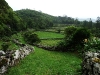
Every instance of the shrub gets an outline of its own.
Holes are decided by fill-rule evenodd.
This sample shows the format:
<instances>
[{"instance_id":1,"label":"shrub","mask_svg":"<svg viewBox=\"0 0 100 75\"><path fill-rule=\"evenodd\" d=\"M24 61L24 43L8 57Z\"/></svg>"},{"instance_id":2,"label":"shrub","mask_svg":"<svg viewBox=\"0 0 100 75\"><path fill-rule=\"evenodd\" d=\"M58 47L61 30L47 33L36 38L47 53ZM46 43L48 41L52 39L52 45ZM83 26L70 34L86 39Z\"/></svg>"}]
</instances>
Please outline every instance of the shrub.
<instances>
[{"instance_id":1,"label":"shrub","mask_svg":"<svg viewBox=\"0 0 100 75\"><path fill-rule=\"evenodd\" d=\"M78 28L74 26L70 26L66 28L64 32L65 34L65 38L70 38L74 33L77 29Z\"/></svg>"},{"instance_id":2,"label":"shrub","mask_svg":"<svg viewBox=\"0 0 100 75\"><path fill-rule=\"evenodd\" d=\"M69 38L68 36L67 38L66 36L64 41L59 43L56 49L59 49L61 51L71 51L82 50L80 49L84 48L84 42L85 44L84 39L88 39L90 37L90 33L87 29L81 28L74 28L76 29L72 28L74 31L71 31L69 28L69 31L67 30L68 32L68 34L64 34L66 35L69 35ZM69 34L69 32L72 34L70 35Z\"/></svg>"},{"instance_id":3,"label":"shrub","mask_svg":"<svg viewBox=\"0 0 100 75\"><path fill-rule=\"evenodd\" d=\"M11 41L10 40L10 38L6 36L2 38L2 41L7 42Z\"/></svg>"},{"instance_id":4,"label":"shrub","mask_svg":"<svg viewBox=\"0 0 100 75\"><path fill-rule=\"evenodd\" d=\"M8 42L4 42L1 46L3 51L6 52L8 49L10 45Z\"/></svg>"},{"instance_id":5,"label":"shrub","mask_svg":"<svg viewBox=\"0 0 100 75\"><path fill-rule=\"evenodd\" d=\"M84 39L86 39L90 38L90 33L87 29L83 28L80 28L76 30L72 38L72 40L74 43L74 44L78 45L76 44L80 45L84 45Z\"/></svg>"},{"instance_id":6,"label":"shrub","mask_svg":"<svg viewBox=\"0 0 100 75\"><path fill-rule=\"evenodd\" d=\"M23 34L24 35L24 39L27 43L32 45L32 44L40 42L40 39L39 39L37 34L33 33L33 31L28 31Z\"/></svg>"},{"instance_id":7,"label":"shrub","mask_svg":"<svg viewBox=\"0 0 100 75\"><path fill-rule=\"evenodd\" d=\"M66 51L66 45L65 41L60 41L56 47L55 48L56 51L64 51L62 52Z\"/></svg>"},{"instance_id":8,"label":"shrub","mask_svg":"<svg viewBox=\"0 0 100 75\"><path fill-rule=\"evenodd\" d=\"M100 39L96 37L91 38L90 40L87 40L89 41L85 43L84 46L84 51L95 51L100 50Z\"/></svg>"}]
</instances>

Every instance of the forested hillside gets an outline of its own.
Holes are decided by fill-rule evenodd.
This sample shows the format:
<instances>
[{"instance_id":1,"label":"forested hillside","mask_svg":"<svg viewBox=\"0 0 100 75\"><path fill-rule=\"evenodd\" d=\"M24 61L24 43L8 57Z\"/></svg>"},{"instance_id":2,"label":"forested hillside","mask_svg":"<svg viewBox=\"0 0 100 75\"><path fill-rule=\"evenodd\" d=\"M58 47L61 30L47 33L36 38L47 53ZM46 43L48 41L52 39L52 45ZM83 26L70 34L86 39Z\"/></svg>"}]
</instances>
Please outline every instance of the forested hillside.
<instances>
[{"instance_id":1,"label":"forested hillside","mask_svg":"<svg viewBox=\"0 0 100 75\"><path fill-rule=\"evenodd\" d=\"M28 28L41 29L45 29L51 27L55 24L76 24L77 21L77 24L81 23L77 20L79 19L75 19L67 16L53 16L43 13L39 11L28 9L21 9L23 10L19 10L15 11L24 21L26 24Z\"/></svg>"},{"instance_id":2,"label":"forested hillside","mask_svg":"<svg viewBox=\"0 0 100 75\"><path fill-rule=\"evenodd\" d=\"M15 11L23 20L27 26L27 28L41 29L45 29L46 28L54 26L53 25L53 21L54 17L50 15L42 13L43 12L39 12L34 10L27 9L23 9L21 10Z\"/></svg>"},{"instance_id":3,"label":"forested hillside","mask_svg":"<svg viewBox=\"0 0 100 75\"><path fill-rule=\"evenodd\" d=\"M25 29L24 25L21 18L19 17L18 16L15 12L14 13L12 9L5 0L0 0L0 38L6 35L6 36L10 36L12 33L12 31L19 31Z\"/></svg>"}]
</instances>

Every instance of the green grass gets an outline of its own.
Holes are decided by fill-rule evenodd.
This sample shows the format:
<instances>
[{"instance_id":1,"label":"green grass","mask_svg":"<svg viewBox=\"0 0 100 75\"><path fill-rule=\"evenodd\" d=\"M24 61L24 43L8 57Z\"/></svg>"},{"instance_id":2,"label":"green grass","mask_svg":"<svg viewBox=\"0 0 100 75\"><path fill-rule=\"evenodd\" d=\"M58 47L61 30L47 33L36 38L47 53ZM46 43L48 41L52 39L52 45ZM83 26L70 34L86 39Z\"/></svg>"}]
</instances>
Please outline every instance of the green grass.
<instances>
[{"instance_id":1,"label":"green grass","mask_svg":"<svg viewBox=\"0 0 100 75\"><path fill-rule=\"evenodd\" d=\"M75 75L77 72L76 73L77 69L80 69L80 65L79 64L81 63L81 59L76 56L76 55L72 53L68 53L66 52L64 53L60 52L56 52L44 50L40 48L35 47L35 53L32 53L25 58L26 59L21 60L21 61L17 66L10 68L7 74L5 75Z\"/></svg>"},{"instance_id":2,"label":"green grass","mask_svg":"<svg viewBox=\"0 0 100 75\"><path fill-rule=\"evenodd\" d=\"M49 32L37 31L38 32L34 32L39 36L39 38L43 39L46 38L64 38L64 35L57 33Z\"/></svg>"},{"instance_id":3,"label":"green grass","mask_svg":"<svg viewBox=\"0 0 100 75\"><path fill-rule=\"evenodd\" d=\"M18 47L13 41L15 39L20 39L18 40L22 43L25 43L23 36L22 37L21 33L16 33L18 34L14 34L10 37L10 41L8 42L10 45L8 49L9 50L14 50L19 49L19 45ZM0 49L2 49L1 45L2 45L4 41L0 40Z\"/></svg>"},{"instance_id":4,"label":"green grass","mask_svg":"<svg viewBox=\"0 0 100 75\"><path fill-rule=\"evenodd\" d=\"M20 39L18 40L22 43L25 43L24 39L21 32L13 35L12 35L11 39L13 40L14 39Z\"/></svg>"},{"instance_id":5,"label":"green grass","mask_svg":"<svg viewBox=\"0 0 100 75\"><path fill-rule=\"evenodd\" d=\"M42 41L38 44L40 45L44 46L42 45L47 46L55 46L62 40L40 40Z\"/></svg>"}]
</instances>

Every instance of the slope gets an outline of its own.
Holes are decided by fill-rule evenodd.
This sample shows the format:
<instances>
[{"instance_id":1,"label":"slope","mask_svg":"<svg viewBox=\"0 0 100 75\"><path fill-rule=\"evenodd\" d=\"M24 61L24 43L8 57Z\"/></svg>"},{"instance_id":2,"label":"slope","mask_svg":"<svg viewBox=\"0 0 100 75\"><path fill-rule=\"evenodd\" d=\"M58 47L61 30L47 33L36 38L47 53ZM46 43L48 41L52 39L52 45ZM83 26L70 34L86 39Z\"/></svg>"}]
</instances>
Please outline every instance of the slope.
<instances>
[{"instance_id":1,"label":"slope","mask_svg":"<svg viewBox=\"0 0 100 75\"><path fill-rule=\"evenodd\" d=\"M7 36L11 35L12 33L12 31L19 31L25 28L24 27L24 26L22 21L20 17L18 17L18 16L15 12L14 13L12 9L5 0L0 0L0 38L6 35Z\"/></svg>"}]
</instances>

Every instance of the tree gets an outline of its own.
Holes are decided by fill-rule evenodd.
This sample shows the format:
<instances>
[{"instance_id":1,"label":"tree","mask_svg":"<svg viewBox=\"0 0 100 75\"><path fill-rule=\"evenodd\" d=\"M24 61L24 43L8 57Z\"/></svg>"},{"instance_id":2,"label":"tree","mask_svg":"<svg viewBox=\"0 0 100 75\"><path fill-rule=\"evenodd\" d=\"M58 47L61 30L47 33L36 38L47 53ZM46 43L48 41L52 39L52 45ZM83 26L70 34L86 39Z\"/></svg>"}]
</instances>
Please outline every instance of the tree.
<instances>
[{"instance_id":1,"label":"tree","mask_svg":"<svg viewBox=\"0 0 100 75\"><path fill-rule=\"evenodd\" d=\"M84 20L83 22L83 26L84 28L88 28L88 21Z\"/></svg>"},{"instance_id":2,"label":"tree","mask_svg":"<svg viewBox=\"0 0 100 75\"><path fill-rule=\"evenodd\" d=\"M92 22L91 17L88 23L88 27L90 30L93 26L92 27Z\"/></svg>"},{"instance_id":3,"label":"tree","mask_svg":"<svg viewBox=\"0 0 100 75\"><path fill-rule=\"evenodd\" d=\"M97 17L96 23L95 27L96 25L96 32L95 35L96 33L96 37L100 37L100 32L99 34L100 30L100 17Z\"/></svg>"},{"instance_id":4,"label":"tree","mask_svg":"<svg viewBox=\"0 0 100 75\"><path fill-rule=\"evenodd\" d=\"M96 24L96 29L98 29L99 28L100 30L100 17L97 17Z\"/></svg>"}]
</instances>

